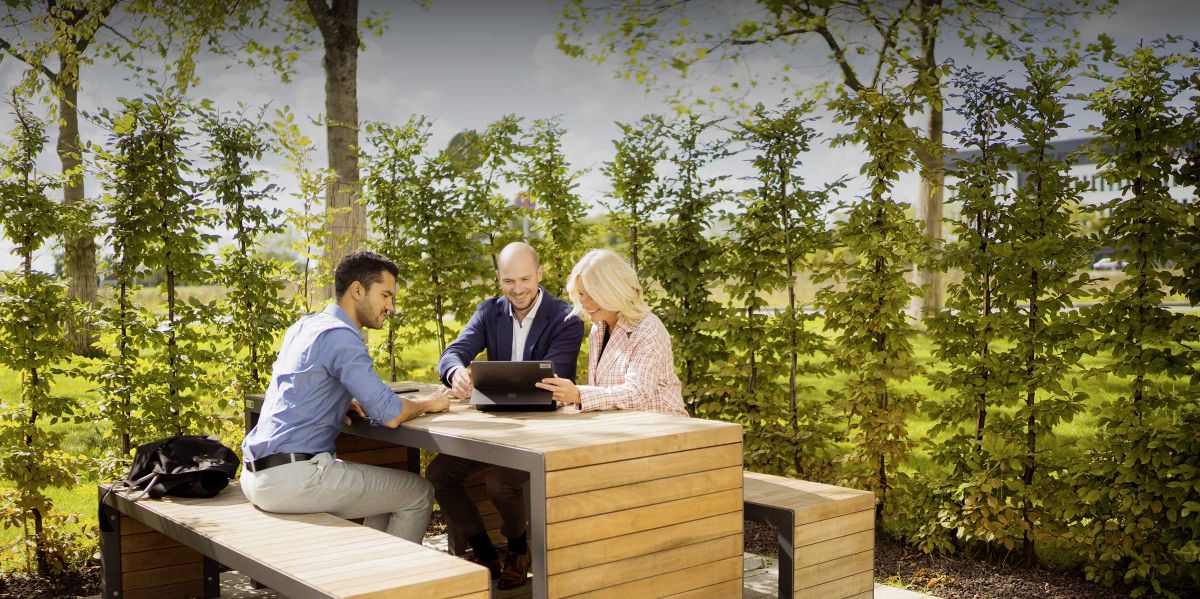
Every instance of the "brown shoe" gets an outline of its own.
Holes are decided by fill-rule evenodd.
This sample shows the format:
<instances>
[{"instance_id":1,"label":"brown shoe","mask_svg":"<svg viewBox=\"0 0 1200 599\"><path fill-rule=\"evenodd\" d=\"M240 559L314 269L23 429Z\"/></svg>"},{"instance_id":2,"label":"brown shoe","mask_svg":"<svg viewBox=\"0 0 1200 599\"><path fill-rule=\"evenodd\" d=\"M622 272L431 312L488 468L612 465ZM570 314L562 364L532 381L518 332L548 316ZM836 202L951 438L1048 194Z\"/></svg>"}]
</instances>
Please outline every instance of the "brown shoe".
<instances>
[{"instance_id":1,"label":"brown shoe","mask_svg":"<svg viewBox=\"0 0 1200 599\"><path fill-rule=\"evenodd\" d=\"M523 554L518 554L511 552L506 552L503 560L503 564L497 586L501 590L507 590L516 588L523 585L527 582L531 564L531 554L527 552Z\"/></svg>"},{"instance_id":2,"label":"brown shoe","mask_svg":"<svg viewBox=\"0 0 1200 599\"><path fill-rule=\"evenodd\" d=\"M494 581L499 579L501 576L503 567L502 558L498 557L498 558L489 563L485 563L476 556L475 552L471 552L463 557L468 561L486 567L489 572L490 579Z\"/></svg>"}]
</instances>

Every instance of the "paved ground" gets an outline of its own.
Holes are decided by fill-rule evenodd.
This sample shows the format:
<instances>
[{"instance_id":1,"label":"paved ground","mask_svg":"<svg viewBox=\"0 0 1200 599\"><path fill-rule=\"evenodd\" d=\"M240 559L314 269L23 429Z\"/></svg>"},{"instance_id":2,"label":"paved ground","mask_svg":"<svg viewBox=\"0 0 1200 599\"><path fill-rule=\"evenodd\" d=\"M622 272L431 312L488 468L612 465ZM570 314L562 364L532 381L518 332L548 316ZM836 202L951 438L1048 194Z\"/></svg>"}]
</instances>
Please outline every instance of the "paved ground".
<instances>
[{"instance_id":1,"label":"paved ground","mask_svg":"<svg viewBox=\"0 0 1200 599\"><path fill-rule=\"evenodd\" d=\"M747 553L744 560L745 567L744 576L743 599L762 599L775 598L778 593L777 577L778 575L777 560L773 558ZM221 597L231 599L273 599L281 596L268 589L253 589L249 579L236 572L226 572L221 576ZM929 595L879 584L875 584L874 599L938 599ZM529 584L520 588L503 592L497 591L493 593L493 599L527 599L531 593ZM426 539L425 545L445 551L445 535ZM87 599L100 599L96 597Z\"/></svg>"}]
</instances>

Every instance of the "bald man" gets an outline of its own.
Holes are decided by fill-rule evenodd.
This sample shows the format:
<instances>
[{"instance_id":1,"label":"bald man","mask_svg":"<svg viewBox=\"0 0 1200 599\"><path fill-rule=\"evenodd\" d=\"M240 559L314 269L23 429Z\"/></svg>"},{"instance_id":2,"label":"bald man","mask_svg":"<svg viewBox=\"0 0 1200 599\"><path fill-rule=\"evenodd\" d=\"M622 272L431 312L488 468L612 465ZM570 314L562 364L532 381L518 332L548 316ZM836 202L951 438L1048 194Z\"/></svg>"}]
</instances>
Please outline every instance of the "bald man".
<instances>
[{"instance_id":1,"label":"bald man","mask_svg":"<svg viewBox=\"0 0 1200 599\"><path fill-rule=\"evenodd\" d=\"M497 260L497 275L502 295L481 302L459 337L446 348L439 361L439 372L442 380L460 400L469 398L473 389L469 363L485 348L488 360L543 360L553 362L557 376L574 380L584 328L579 318L570 315L571 306L550 294L540 286L544 273L534 249L526 243L514 242L504 247ZM502 591L525 584L531 563L526 530L528 516L522 494L527 473L443 454L437 456L427 467L426 476L434 486L436 498L444 514L474 551L473 560L486 566ZM476 505L466 491L465 480L486 468L487 491L501 518L501 531L508 541L506 552L502 557L489 537Z\"/></svg>"}]
</instances>

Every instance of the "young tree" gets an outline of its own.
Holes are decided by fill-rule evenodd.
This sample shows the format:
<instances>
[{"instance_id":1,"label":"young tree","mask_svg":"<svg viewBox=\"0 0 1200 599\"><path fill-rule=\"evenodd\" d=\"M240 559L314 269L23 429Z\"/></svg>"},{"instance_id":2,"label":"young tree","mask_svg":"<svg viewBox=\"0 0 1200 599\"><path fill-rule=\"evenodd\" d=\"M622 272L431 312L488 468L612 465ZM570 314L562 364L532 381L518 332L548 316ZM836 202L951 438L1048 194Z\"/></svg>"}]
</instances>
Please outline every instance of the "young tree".
<instances>
[{"instance_id":1,"label":"young tree","mask_svg":"<svg viewBox=\"0 0 1200 599\"><path fill-rule=\"evenodd\" d=\"M1104 245L1114 248L1115 258L1125 261L1125 278L1110 289L1100 289L1100 302L1083 312L1096 337L1086 348L1112 357L1097 370L1121 386L1121 396L1102 405L1096 442L1076 473L1077 499L1066 506L1077 538L1089 557L1084 567L1090 576L1110 584L1119 580L1134 587L1136 592L1175 595L1165 588L1170 582L1183 586L1200 584L1195 546L1200 538L1200 439L1195 434L1200 424L1196 389L1188 384L1199 376L1200 352L1192 344L1200 335L1200 319L1189 313L1173 312L1162 304L1174 276L1170 267L1194 251L1177 233L1188 228L1187 206L1171 197L1169 186L1177 171L1177 151L1193 140L1174 101L1187 91L1187 81L1179 71L1181 66L1198 64L1195 56L1162 53L1154 44L1114 57L1111 63L1122 71L1118 76L1096 75L1105 86L1091 95L1089 108L1103 116L1098 142L1090 148L1104 179L1124 192L1096 208L1108 212L1101 235Z\"/></svg>"},{"instance_id":2,"label":"young tree","mask_svg":"<svg viewBox=\"0 0 1200 599\"><path fill-rule=\"evenodd\" d=\"M398 264L403 274L396 302L396 330L408 331L405 341L419 342L436 336L441 352L456 333L447 321L450 314L461 315L472 313L478 300L481 246L472 224L465 224L462 215L467 214L466 199L456 185L456 170L447 154L428 155L429 124L424 117L415 116L402 128L372 122L369 132L373 149L367 162L371 165L369 206L372 219L381 230L399 231L390 240L381 240L381 248Z\"/></svg>"},{"instance_id":3,"label":"young tree","mask_svg":"<svg viewBox=\"0 0 1200 599\"><path fill-rule=\"evenodd\" d=\"M109 19L119 0L103 0L96 2L40 2L24 0L10 3L0 22L7 31L0 38L0 49L31 67L19 87L26 93L40 89L43 84L48 84L51 97L57 100L58 135L57 152L65 181L63 188L63 204L75 207L84 206L85 195L79 122L80 69L96 58L93 54L110 57L116 56L111 47L96 40L97 34ZM95 304L97 289L96 246L92 231L84 229L67 235L64 241L64 273L67 278L70 296L89 305ZM74 352L87 355L96 339L95 332L85 327L70 331ZM38 41L22 39L20 33L30 27L32 22L32 28L46 34Z\"/></svg>"},{"instance_id":4,"label":"young tree","mask_svg":"<svg viewBox=\"0 0 1200 599\"><path fill-rule=\"evenodd\" d=\"M710 284L723 279L719 261L724 249L708 235L715 218L715 206L727 196L718 186L727 176L711 176L705 171L710 164L730 155L724 140L713 140L707 136L717 122L703 120L694 114L670 123L663 132L669 143L668 160L674 172L666 181L664 214L667 220L649 227L650 244L645 248L641 276L656 283L662 292L651 294L652 304L657 315L671 334L676 365L681 376L685 401L693 414L719 413L721 407L712 378L712 367L722 362L727 355L724 343L715 333L722 317L720 304L711 298Z\"/></svg>"},{"instance_id":5,"label":"young tree","mask_svg":"<svg viewBox=\"0 0 1200 599\"><path fill-rule=\"evenodd\" d=\"M257 255L256 248L263 236L282 230L279 210L266 210L262 205L276 188L273 184L258 186L266 173L251 167L250 160L259 161L269 148L266 127L259 121L251 121L243 115L229 116L212 111L202 114L202 127L209 140L207 155L208 167L200 172L217 209L221 223L232 234L233 244L222 248L220 265L214 273L214 280L228 291L219 309L227 350L233 356L225 407L236 407L246 394L266 391L274 358L271 350L275 337L292 319L293 304L282 297L284 275L283 266L278 260Z\"/></svg>"},{"instance_id":6,"label":"young tree","mask_svg":"<svg viewBox=\"0 0 1200 599\"><path fill-rule=\"evenodd\" d=\"M18 541L27 568L45 577L64 568L61 547L56 547L49 532L53 505L46 488L75 484L77 476L72 470L72 457L60 449L61 434L46 427L70 418L77 407L73 399L51 393L51 383L70 355L65 326L77 319L80 306L68 297L66 286L53 275L32 270L33 255L49 240L68 231L64 224L80 220L77 206L62 206L47 197L47 192L61 183L37 170L36 161L47 141L44 124L20 104L13 105L18 125L13 134L13 144L0 160L0 221L5 235L15 246L22 265L18 270L0 272L0 364L19 374L20 394L8 400L0 420L0 474L12 487L4 491L0 513L4 528L18 528Z\"/></svg>"},{"instance_id":7,"label":"young tree","mask_svg":"<svg viewBox=\"0 0 1200 599\"><path fill-rule=\"evenodd\" d=\"M488 126L482 135L472 131L465 131L453 137L445 151L448 158L455 167L461 191L465 196L469 214L476 215L486 251L490 258L490 269L485 267L481 273L481 288L486 287L480 298L490 294L494 274L498 267L497 256L504 246L521 238L521 230L514 228L513 223L523 218L522 209L499 192L500 181L511 179L511 162L519 153L520 119L512 115L506 115Z\"/></svg>"},{"instance_id":8,"label":"young tree","mask_svg":"<svg viewBox=\"0 0 1200 599\"><path fill-rule=\"evenodd\" d=\"M965 129L952 133L960 146L974 154L952 165L954 202L960 205L959 217L951 224L955 240L945 245L941 269L961 271L961 281L948 287L947 309L927 320L935 356L947 368L928 373L933 388L947 392L945 399L926 403L935 423L930 432L930 454L946 471L942 502L933 501L914 537L925 549L951 549L946 531L956 530L956 541L1000 544L1010 551L1020 537L1009 523L1017 520L1010 497L1020 492L1019 470L1012 466L1020 455L1015 445L993 442L998 438L988 420L990 410L1011 411L1019 399L1013 371L1005 368L1003 340L1023 323L1015 305L1022 299L1000 294L998 272L1003 262L1011 259L1011 223L1004 217L1011 203L1007 190L1011 184L1009 157L1012 92L1000 77L986 77L970 68L956 71L957 112L965 122Z\"/></svg>"},{"instance_id":9,"label":"young tree","mask_svg":"<svg viewBox=\"0 0 1200 599\"><path fill-rule=\"evenodd\" d=\"M403 127L393 127L383 123L367 123L365 127L369 152L364 152L363 160L365 173L363 199L374 235L367 240L371 248L385 256L398 257L404 254L405 234L406 201L418 183L420 163L428 137L428 124L423 116L413 116ZM391 380L396 382L399 373L396 355L396 340L403 318L399 305L388 321L386 349ZM397 297L397 304L405 304L404 299Z\"/></svg>"},{"instance_id":10,"label":"young tree","mask_svg":"<svg viewBox=\"0 0 1200 599\"><path fill-rule=\"evenodd\" d=\"M901 174L916 167L915 147L921 140L904 121L913 108L901 99L869 90L846 93L834 103L838 121L852 126L852 131L834 140L837 144L860 143L868 156L862 170L869 190L862 200L850 206L846 220L838 224L834 232L835 248L829 263L820 270L815 280L837 282L843 289L828 285L817 293L816 304L825 314L825 329L836 333L830 358L835 369L848 377L845 388L831 391L831 396L849 415L854 431L852 441L868 470L857 476L863 484L877 493L877 518L881 518L888 506L888 491L905 480L900 468L912 445L905 421L922 399L917 393L904 393L896 386L922 371L912 355L913 327L904 309L911 299L920 294L920 288L905 277L930 252L917 224L905 214L905 207L894 198L892 189Z\"/></svg>"},{"instance_id":11,"label":"young tree","mask_svg":"<svg viewBox=\"0 0 1200 599\"><path fill-rule=\"evenodd\" d=\"M197 430L201 422L200 400L211 390L206 366L213 356L212 340L205 329L212 317L212 307L193 299L183 303L178 298L178 286L186 282L206 281L212 265L203 248L216 237L205 231L215 216L195 195L187 176L192 167L186 149L188 141L183 122L189 108L175 94L167 94L122 101L122 112L111 118L115 150L108 158L113 196L109 210L121 295L115 323L122 328L117 355L103 371L119 385L108 389L117 392L116 402L133 402L116 424L123 435L123 451L129 437L154 438ZM129 309L128 286L141 270L163 274L160 291L166 301L166 314L150 317L149 328L141 328L137 312ZM144 362L138 364L138 345L148 350ZM138 426L132 427L125 418L135 418Z\"/></svg>"},{"instance_id":12,"label":"young tree","mask_svg":"<svg viewBox=\"0 0 1200 599\"><path fill-rule=\"evenodd\" d=\"M210 44L211 51L233 57L252 66L266 63L286 82L290 80L296 61L320 45L325 76L325 107L324 122L326 130L327 168L332 176L325 180L325 203L327 214L324 246L329 250L324 267L331 271L318 278L327 282L320 299L326 299L332 295L332 269L343 256L361 248L366 240L366 215L362 202L359 166L359 121L357 95L357 70L359 53L363 46L363 31L379 35L384 31L387 18L372 12L360 19L359 0L245 0L231 5L225 2L196 3L200 10L208 10L213 5L226 12L245 30L256 30L260 35L241 37L235 44L217 43Z\"/></svg>"},{"instance_id":13,"label":"young tree","mask_svg":"<svg viewBox=\"0 0 1200 599\"><path fill-rule=\"evenodd\" d=\"M1079 411L1084 394L1064 388L1062 382L1081 356L1079 340L1085 333L1083 323L1070 309L1089 281L1084 269L1093 247L1079 232L1079 223L1070 217L1078 208L1084 183L1069 175L1071 160L1057 160L1052 147L1067 118L1064 88L1069 85L1078 60L1073 56L1062 57L1029 55L1023 59L1026 84L1013 90L1012 124L1023 149L1009 160L1023 174L1015 188L1011 204L1006 208L1011 246L995 270L996 292L1013 302L1024 324L1008 331L1007 340L1011 348L1001 359L1022 397L1014 413L991 415L1001 439L1021 465L1020 484L1010 501L1020 516L1023 558L1027 566L1036 563L1035 541L1055 534L1053 523L1045 514L1055 490L1058 454L1052 448L1054 427Z\"/></svg>"},{"instance_id":14,"label":"young tree","mask_svg":"<svg viewBox=\"0 0 1200 599\"><path fill-rule=\"evenodd\" d=\"M323 291L332 281L333 265L329 265L328 238L322 234L330 210L321 211L322 196L334 174L329 169L320 169L312 167L312 156L316 149L312 140L302 133L291 110L286 108L276 110L276 119L272 124L276 146L285 159L286 168L297 180L297 188L291 195L300 201L300 207L287 209L283 217L299 235L291 247L298 257L298 262L288 273L294 277L297 308L304 314L313 313L324 295Z\"/></svg>"},{"instance_id":15,"label":"young tree","mask_svg":"<svg viewBox=\"0 0 1200 599\"><path fill-rule=\"evenodd\" d=\"M172 51L174 37L184 40L169 68L175 71L177 88L182 91L194 81L194 58L202 38L214 39L214 31L244 24L230 19L224 3L166 3L143 0L13 0L0 18L0 51L30 66L17 88L23 93L40 93L48 87L48 98L54 103L52 114L58 121L57 153L62 165L64 204L86 208L83 170L84 154L79 129L81 73L97 59L129 65L137 72L144 68L134 65L134 51L152 48L165 58ZM82 226L64 238L64 269L71 297L94 306L97 292L96 231ZM96 332L80 321L81 328L69 330L74 350L77 354L91 354ZM122 18L122 8L130 18Z\"/></svg>"},{"instance_id":16,"label":"young tree","mask_svg":"<svg viewBox=\"0 0 1200 599\"><path fill-rule=\"evenodd\" d=\"M611 62L622 76L651 86L658 83L657 71L667 69L685 79L698 63L743 65L759 48L784 49L804 65L812 62L813 43L823 46L841 75L841 85L853 92L874 91L914 98L927 120L922 147L916 150L924 180L921 205L926 234L932 241L941 240L943 163L937 149L943 141L944 76L950 64L939 56L939 45L953 32L971 49L983 47L990 58L1018 56L1029 46L1047 39L1039 30L1059 30L1074 17L1105 13L1115 3L1109 0L1077 0L1068 4L1052 0L916 0L902 3L853 0L801 0L793 2L757 1L751 7L746 19L730 18L715 0L643 0L605 3L571 0L564 4L558 37L559 48L568 55L582 57L589 51L597 63ZM723 89L704 76L705 88L737 105L748 90L773 79L749 67L734 72L756 73L748 80L735 78ZM926 305L933 313L941 309L941 283L937 271L922 271ZM773 82L792 87L791 74L786 65ZM592 37L592 24L602 27L599 37Z\"/></svg>"},{"instance_id":17,"label":"young tree","mask_svg":"<svg viewBox=\"0 0 1200 599\"><path fill-rule=\"evenodd\" d=\"M585 250L584 245L588 239L588 227L582 220L586 212L583 202L575 190L578 173L572 173L562 149L562 139L565 133L556 119L542 119L534 122L524 139L524 151L515 179L525 190L536 206L533 215L536 232L540 234L540 239L530 240L537 249L546 274L542 285L551 293L560 296L565 294L566 277Z\"/></svg>"},{"instance_id":18,"label":"young tree","mask_svg":"<svg viewBox=\"0 0 1200 599\"><path fill-rule=\"evenodd\" d=\"M844 184L840 180L819 190L805 190L803 179L795 172L817 135L808 125L812 104L793 106L785 103L773 111L757 105L750 119L740 123L735 137L753 154L750 160L755 169L756 188L739 196L739 211L731 216L732 250L727 257L728 291L732 302L739 302L740 316L729 318L728 338L738 360L747 362L736 373L749 375L736 392L751 401L753 417L745 424L758 432L751 437L776 451L768 451L763 466L783 467L792 474L814 478L833 450L832 429L824 414L825 402L801 399L798 375L822 370L812 361L799 362L824 350L824 337L807 327L815 315L802 312L797 301L797 277L816 251L829 246L822 212L831 192ZM787 305L770 317L766 314L767 296L779 290L787 293ZM779 395L787 397L786 412L780 415ZM786 387L777 384L786 371Z\"/></svg>"},{"instance_id":19,"label":"young tree","mask_svg":"<svg viewBox=\"0 0 1200 599\"><path fill-rule=\"evenodd\" d=\"M127 459L132 448L132 434L137 420L135 414L136 396L148 383L139 361L141 348L152 327L148 312L132 302L139 280L146 271L143 265L154 244L152 205L142 199L149 193L146 173L154 166L143 159L146 139L133 135L135 117L130 111L113 114L103 111L104 125L110 132L109 147L98 150L97 157L105 178L106 193L102 201L101 216L105 223L105 238L112 251L111 268L115 281L115 304L102 308L102 322L113 335L111 344L102 343L103 354L93 375L101 387L100 414L112 424L112 432L119 437L118 461Z\"/></svg>"},{"instance_id":20,"label":"young tree","mask_svg":"<svg viewBox=\"0 0 1200 599\"><path fill-rule=\"evenodd\" d=\"M652 218L662 205L656 168L666 157L664 144L661 138L664 124L661 118L656 115L647 115L635 123L616 123L622 132L622 138L613 141L616 151L613 160L604 163L603 172L611 181L613 202L608 207L611 212L612 226L624 229L628 232L630 265L638 272L641 247L639 240L639 231L645 230Z\"/></svg>"}]
</instances>

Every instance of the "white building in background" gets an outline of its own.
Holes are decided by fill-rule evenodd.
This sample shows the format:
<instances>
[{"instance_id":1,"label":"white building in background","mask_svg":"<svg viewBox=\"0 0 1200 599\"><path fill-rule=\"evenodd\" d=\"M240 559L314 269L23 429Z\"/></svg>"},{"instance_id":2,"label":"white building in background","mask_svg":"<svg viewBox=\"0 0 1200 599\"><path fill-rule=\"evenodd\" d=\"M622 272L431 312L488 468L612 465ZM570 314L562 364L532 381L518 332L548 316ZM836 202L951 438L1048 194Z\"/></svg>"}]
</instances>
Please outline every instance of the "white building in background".
<instances>
[{"instance_id":1,"label":"white building in background","mask_svg":"<svg viewBox=\"0 0 1200 599\"><path fill-rule=\"evenodd\" d=\"M1055 143L1053 156L1057 160L1064 160L1075 154L1075 163L1069 170L1069 174L1086 182L1087 186L1082 195L1082 205L1087 206L1097 206L1116 198L1125 196L1123 189L1128 184L1108 182L1101 174L1101 166L1089 156L1087 146L1093 142L1095 138L1086 138ZM945 204L943 210L943 217L949 220L956 220L960 211L960 205L953 199L954 187L960 179L948 175L945 179ZM1196 202L1199 191L1194 187L1183 185L1172 176L1169 189L1171 196L1182 203L1189 204ZM1006 195L1016 186L1024 184L1027 173L1014 169L1010 169L1007 184L997 192ZM980 155L978 151L967 151L948 155L946 161L948 172L953 172L955 162ZM944 233L947 239L952 238L953 232L947 227ZM1110 250L1099 252L1097 256L1111 254ZM1018 152L1027 148L1024 146L1017 146Z\"/></svg>"}]
</instances>

